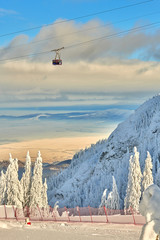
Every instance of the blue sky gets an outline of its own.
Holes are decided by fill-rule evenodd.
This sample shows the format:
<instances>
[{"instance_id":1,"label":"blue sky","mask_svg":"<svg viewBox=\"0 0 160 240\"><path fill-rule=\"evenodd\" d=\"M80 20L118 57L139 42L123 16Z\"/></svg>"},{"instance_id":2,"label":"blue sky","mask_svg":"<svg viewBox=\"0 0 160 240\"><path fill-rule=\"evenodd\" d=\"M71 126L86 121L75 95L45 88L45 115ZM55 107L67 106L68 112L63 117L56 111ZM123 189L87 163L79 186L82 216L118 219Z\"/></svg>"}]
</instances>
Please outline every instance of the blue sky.
<instances>
[{"instance_id":1,"label":"blue sky","mask_svg":"<svg viewBox=\"0 0 160 240\"><path fill-rule=\"evenodd\" d=\"M0 7L0 18L1 34L3 34L16 31L52 23L58 19L69 19L106 10L117 8L124 6L138 3L142 1L111 0L60 0L55 3L55 1L47 0L37 1L19 1L21 0L6 1L2 0ZM158 12L159 8L159 4L158 0L155 0L150 2L135 6L98 15L80 19L75 21L78 23L84 23L90 20L95 19L99 19L104 22L109 22L114 23L121 20L134 17L139 17L139 21L143 21L147 23L155 21L160 20L159 14L156 14L148 16L144 16L144 15ZM115 25L122 28L126 29L133 26L138 19L134 19L129 21L117 24ZM33 36L37 34L38 30L26 32L29 36ZM11 38L7 37L3 39L3 43Z\"/></svg>"}]
</instances>

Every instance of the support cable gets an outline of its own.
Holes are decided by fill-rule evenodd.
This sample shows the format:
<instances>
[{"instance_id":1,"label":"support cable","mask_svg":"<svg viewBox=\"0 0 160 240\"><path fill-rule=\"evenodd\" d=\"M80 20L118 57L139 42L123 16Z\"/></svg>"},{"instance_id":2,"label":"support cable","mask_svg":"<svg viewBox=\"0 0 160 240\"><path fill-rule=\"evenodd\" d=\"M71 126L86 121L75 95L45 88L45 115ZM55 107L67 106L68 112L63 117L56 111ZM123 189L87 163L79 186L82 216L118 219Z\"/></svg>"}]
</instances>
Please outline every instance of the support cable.
<instances>
[{"instance_id":1,"label":"support cable","mask_svg":"<svg viewBox=\"0 0 160 240\"><path fill-rule=\"evenodd\" d=\"M49 26L57 24L61 24L62 23L71 21L89 17L98 15L111 12L124 9L127 8L133 7L144 4L149 3L155 1L153 0L147 0L145 1L144 1L137 3L126 5L119 7L114 8L102 11L89 14L69 19L60 21L59 22L55 22L50 24L46 24L30 28L24 29L17 31L12 32L0 35L0 38L3 37L16 34L19 33L30 31L42 28L42 27Z\"/></svg>"}]
</instances>

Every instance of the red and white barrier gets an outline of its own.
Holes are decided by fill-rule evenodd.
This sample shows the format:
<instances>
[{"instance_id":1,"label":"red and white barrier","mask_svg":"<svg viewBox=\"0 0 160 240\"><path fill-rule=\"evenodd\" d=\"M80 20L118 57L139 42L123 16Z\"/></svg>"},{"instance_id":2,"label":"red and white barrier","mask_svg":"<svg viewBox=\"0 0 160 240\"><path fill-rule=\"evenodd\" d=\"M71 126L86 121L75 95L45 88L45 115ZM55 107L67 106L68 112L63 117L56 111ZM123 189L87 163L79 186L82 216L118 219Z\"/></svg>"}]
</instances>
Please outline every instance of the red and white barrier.
<instances>
[{"instance_id":1,"label":"red and white barrier","mask_svg":"<svg viewBox=\"0 0 160 240\"><path fill-rule=\"evenodd\" d=\"M131 208L125 211L123 210L114 210L108 209L105 207L99 208L85 207L67 208L67 207L55 209L51 207L46 208L48 209L40 208L39 207L39 206L32 208L25 207L24 209L19 209L14 206L2 205L0 207L0 220L8 220L12 219L19 220L25 220L27 217L31 222L34 221L47 221L70 222L79 222L102 223L109 223L128 224L141 225L145 224L145 218L138 213L137 213Z\"/></svg>"}]
</instances>

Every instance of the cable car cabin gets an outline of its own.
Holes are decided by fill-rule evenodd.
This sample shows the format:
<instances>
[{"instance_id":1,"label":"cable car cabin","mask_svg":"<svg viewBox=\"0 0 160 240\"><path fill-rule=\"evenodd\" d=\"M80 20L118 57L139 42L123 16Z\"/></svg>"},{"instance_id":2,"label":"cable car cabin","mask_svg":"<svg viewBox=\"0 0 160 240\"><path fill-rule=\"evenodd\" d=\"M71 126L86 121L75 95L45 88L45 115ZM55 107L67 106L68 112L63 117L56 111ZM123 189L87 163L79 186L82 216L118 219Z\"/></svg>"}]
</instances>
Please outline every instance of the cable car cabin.
<instances>
[{"instance_id":1,"label":"cable car cabin","mask_svg":"<svg viewBox=\"0 0 160 240\"><path fill-rule=\"evenodd\" d=\"M62 65L62 60L60 59L60 55L59 51L65 48L63 47L61 48L52 50L50 51L55 51L56 53L55 59L53 61L52 59L52 64L55 65Z\"/></svg>"},{"instance_id":2,"label":"cable car cabin","mask_svg":"<svg viewBox=\"0 0 160 240\"><path fill-rule=\"evenodd\" d=\"M52 59L52 64L55 65L62 65L62 60L60 59L54 59L53 61Z\"/></svg>"}]
</instances>

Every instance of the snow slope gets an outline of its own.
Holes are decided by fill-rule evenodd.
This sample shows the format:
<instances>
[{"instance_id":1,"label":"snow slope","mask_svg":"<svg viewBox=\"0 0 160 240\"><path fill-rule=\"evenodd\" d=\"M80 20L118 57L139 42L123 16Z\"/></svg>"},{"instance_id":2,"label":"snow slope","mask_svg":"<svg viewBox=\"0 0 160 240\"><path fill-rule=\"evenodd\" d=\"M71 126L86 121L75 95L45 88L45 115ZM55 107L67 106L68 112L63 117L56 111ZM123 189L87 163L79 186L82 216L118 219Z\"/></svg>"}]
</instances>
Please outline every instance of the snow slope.
<instances>
[{"instance_id":1,"label":"snow slope","mask_svg":"<svg viewBox=\"0 0 160 240\"><path fill-rule=\"evenodd\" d=\"M0 240L14 240L12 239L20 240L52 240L56 239L61 240L93 240L97 239L106 240L122 240L120 239L126 240L130 239L131 240L139 239L140 234L142 226L127 225L123 224L119 225L118 224L114 225L110 224L91 224L87 223L83 224L54 223L31 223L31 226L27 226L24 222L0 222Z\"/></svg>"},{"instance_id":2,"label":"snow slope","mask_svg":"<svg viewBox=\"0 0 160 240\"><path fill-rule=\"evenodd\" d=\"M97 142L97 144L93 145L89 148L82 151L74 155L70 165L67 169L62 172L55 178L50 179L48 193L49 199L49 203L53 206L56 201L59 201L60 206L74 207L78 205L81 206L86 206L90 205L93 207L98 207L100 203L103 191L107 188L108 192L111 191L112 183L112 175L114 175L117 183L121 201L121 207L123 207L123 202L126 190L129 158L133 151L135 145L140 153L140 161L142 172L144 168L144 162L148 151L150 152L153 162L153 174L155 179L158 167L159 169L160 153L160 94L147 101L142 105L125 121L118 125L118 126L113 132L108 139Z\"/></svg>"}]
</instances>

